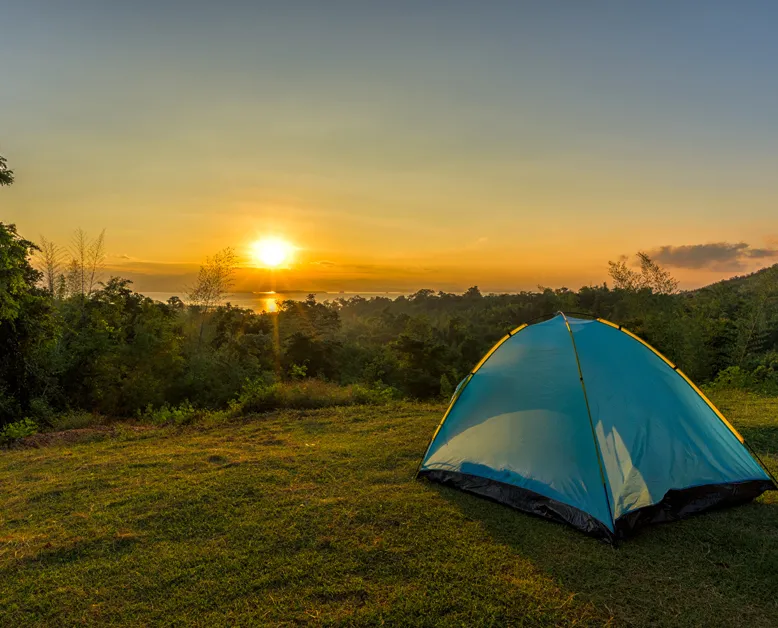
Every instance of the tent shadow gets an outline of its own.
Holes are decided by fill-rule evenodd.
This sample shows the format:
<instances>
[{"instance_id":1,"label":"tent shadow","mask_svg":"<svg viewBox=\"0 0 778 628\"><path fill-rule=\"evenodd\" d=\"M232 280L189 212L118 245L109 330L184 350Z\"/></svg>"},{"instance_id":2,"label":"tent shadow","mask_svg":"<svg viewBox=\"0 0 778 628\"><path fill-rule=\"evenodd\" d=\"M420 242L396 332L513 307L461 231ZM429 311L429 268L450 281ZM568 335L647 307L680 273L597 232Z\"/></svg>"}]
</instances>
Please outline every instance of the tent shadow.
<instances>
[{"instance_id":1,"label":"tent shadow","mask_svg":"<svg viewBox=\"0 0 778 628\"><path fill-rule=\"evenodd\" d=\"M773 491L748 504L699 514L677 522L648 526L615 547L584 535L571 527L520 512L493 501L429 482L429 487L457 508L466 519L478 523L494 542L532 562L538 572L553 579L562 587L615 617L618 623L632 625L778 625L778 602L773 593L778 587L778 495ZM738 601L738 616L732 616L733 600Z\"/></svg>"}]
</instances>

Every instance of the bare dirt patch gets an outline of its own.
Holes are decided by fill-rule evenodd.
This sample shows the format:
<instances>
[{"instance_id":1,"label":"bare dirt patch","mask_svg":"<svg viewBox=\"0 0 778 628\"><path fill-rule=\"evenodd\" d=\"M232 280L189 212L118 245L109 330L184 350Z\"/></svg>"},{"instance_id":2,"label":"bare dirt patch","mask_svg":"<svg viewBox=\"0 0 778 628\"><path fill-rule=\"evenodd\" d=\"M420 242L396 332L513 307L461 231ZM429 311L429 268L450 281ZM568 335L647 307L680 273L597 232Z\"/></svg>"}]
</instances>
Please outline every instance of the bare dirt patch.
<instances>
[{"instance_id":1,"label":"bare dirt patch","mask_svg":"<svg viewBox=\"0 0 778 628\"><path fill-rule=\"evenodd\" d=\"M121 432L142 432L153 428L153 426L144 426L123 424L120 429L115 426L98 426L60 431L40 433L25 437L14 442L11 448L38 448L61 444L68 444L114 437Z\"/></svg>"}]
</instances>

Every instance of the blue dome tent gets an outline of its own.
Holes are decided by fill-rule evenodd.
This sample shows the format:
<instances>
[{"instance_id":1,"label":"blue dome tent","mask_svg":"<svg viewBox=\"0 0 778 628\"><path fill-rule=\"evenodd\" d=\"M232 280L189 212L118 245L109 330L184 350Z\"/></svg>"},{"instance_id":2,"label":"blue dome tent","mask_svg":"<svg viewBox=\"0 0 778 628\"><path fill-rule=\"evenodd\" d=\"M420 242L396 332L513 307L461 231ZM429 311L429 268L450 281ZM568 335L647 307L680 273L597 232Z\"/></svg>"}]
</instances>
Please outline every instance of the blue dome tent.
<instances>
[{"instance_id":1,"label":"blue dome tent","mask_svg":"<svg viewBox=\"0 0 778 628\"><path fill-rule=\"evenodd\" d=\"M420 464L418 475L557 521L565 522L588 534L613 542L643 524L675 520L710 508L738 504L754 499L765 491L778 488L770 476L750 454L741 435L677 366L629 331L602 319L585 319L559 313L549 320L519 327L500 340L460 384Z\"/></svg>"}]
</instances>

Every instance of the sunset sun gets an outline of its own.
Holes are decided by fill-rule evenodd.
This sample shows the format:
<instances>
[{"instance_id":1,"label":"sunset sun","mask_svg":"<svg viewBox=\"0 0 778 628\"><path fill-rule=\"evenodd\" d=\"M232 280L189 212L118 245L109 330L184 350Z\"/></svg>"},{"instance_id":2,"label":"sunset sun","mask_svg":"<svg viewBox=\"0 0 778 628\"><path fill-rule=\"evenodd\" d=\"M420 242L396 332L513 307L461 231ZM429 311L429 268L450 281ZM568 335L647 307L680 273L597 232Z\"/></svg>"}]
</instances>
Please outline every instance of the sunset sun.
<instances>
[{"instance_id":1,"label":"sunset sun","mask_svg":"<svg viewBox=\"0 0 778 628\"><path fill-rule=\"evenodd\" d=\"M268 268L278 268L290 262L294 249L293 245L286 241L276 238L264 238L253 243L250 248L251 255L255 263Z\"/></svg>"}]
</instances>

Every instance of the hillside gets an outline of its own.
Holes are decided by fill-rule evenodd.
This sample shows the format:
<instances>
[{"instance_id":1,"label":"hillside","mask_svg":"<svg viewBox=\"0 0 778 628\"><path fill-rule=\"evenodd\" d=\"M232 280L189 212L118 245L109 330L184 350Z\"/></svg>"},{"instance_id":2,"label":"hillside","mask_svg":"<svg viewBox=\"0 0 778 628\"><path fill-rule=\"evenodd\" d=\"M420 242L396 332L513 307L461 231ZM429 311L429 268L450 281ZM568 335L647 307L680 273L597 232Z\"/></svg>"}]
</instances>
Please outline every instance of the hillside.
<instances>
[{"instance_id":1,"label":"hillside","mask_svg":"<svg viewBox=\"0 0 778 628\"><path fill-rule=\"evenodd\" d=\"M448 489L411 478L443 407L404 403L382 407L357 407L256 415L226 423L177 428L132 429L121 425L111 433L86 431L67 438L48 437L44 446L0 452L0 626L101 625L390 625L777 626L778 618L778 494L765 495L754 504L649 529L615 549L572 530ZM778 469L778 401L739 394L715 399L776 473Z\"/></svg>"},{"instance_id":2,"label":"hillside","mask_svg":"<svg viewBox=\"0 0 778 628\"><path fill-rule=\"evenodd\" d=\"M756 287L765 280L771 280L775 282L778 275L778 264L774 264L745 275L737 275L688 292L692 293L709 291L719 289L736 290L747 291Z\"/></svg>"}]
</instances>

